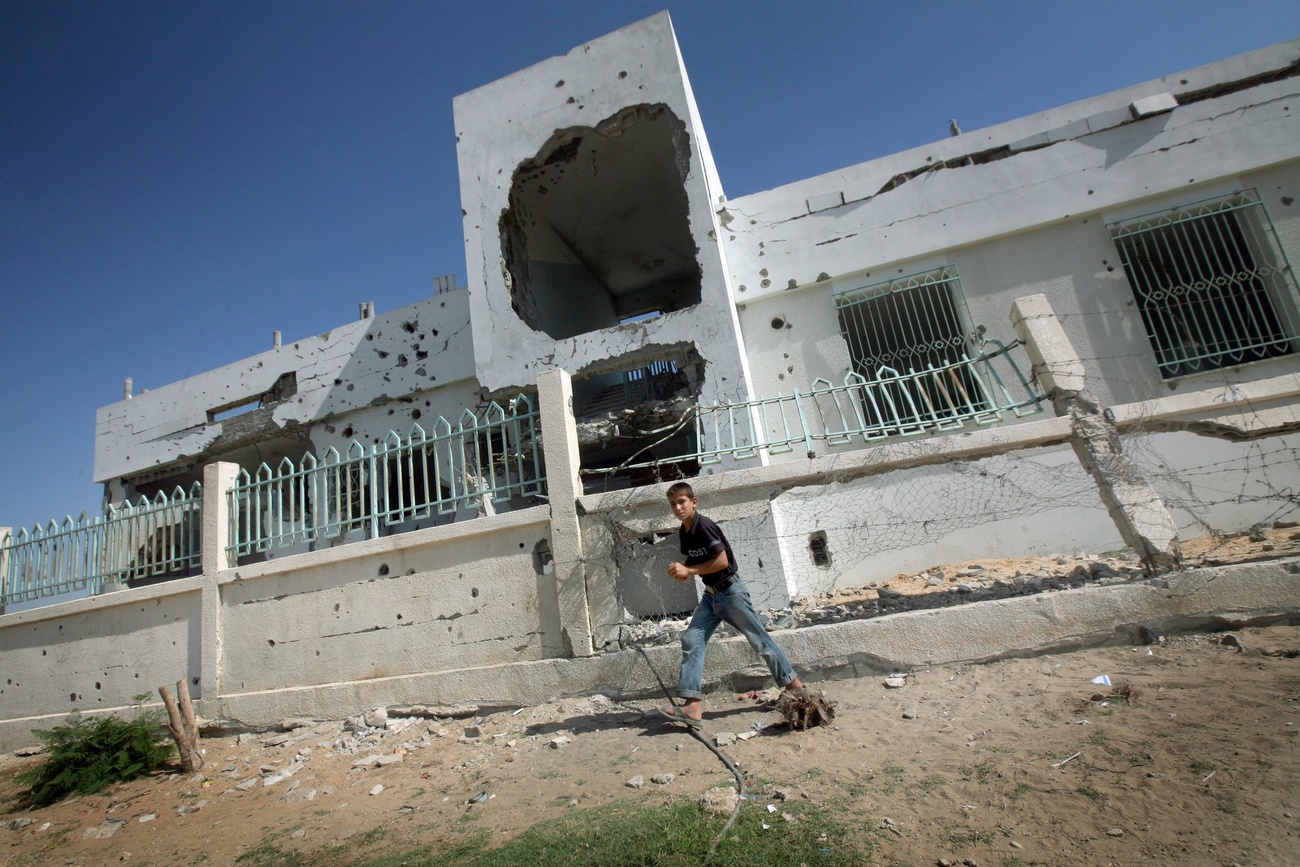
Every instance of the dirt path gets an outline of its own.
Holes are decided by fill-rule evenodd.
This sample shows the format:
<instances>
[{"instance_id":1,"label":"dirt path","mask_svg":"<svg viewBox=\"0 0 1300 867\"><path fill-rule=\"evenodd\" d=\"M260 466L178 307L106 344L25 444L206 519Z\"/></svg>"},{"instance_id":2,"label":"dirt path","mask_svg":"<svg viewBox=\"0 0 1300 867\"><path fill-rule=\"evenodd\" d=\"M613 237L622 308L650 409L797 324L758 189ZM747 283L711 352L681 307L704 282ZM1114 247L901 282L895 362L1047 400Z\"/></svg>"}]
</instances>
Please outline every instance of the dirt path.
<instances>
[{"instance_id":1,"label":"dirt path","mask_svg":"<svg viewBox=\"0 0 1300 867\"><path fill-rule=\"evenodd\" d=\"M827 684L840 709L833 727L789 733L774 712L748 696L712 695L706 703L709 735L753 734L724 748L753 779L758 809L801 798L834 806L875 842L874 863L1080 864L1300 864L1300 684L1300 627L1273 626L1234 633L1243 650L1217 636L1182 636L1146 647L1105 648L983 665L914 671L897 690L874 678ZM307 854L331 851L345 861L418 846L436 848L483 829L500 841L538 821L623 797L656 803L697 798L705 789L732 782L722 765L690 736L642 715L652 704L618 705L597 697L467 719L393 719L383 728L326 723L287 732L207 739L205 775L153 777L40 810L21 811L13 775L37 759L6 757L0 765L0 864L228 864L267 842ZM353 769L365 755L391 764ZM1130 701L1111 693L1124 684L1133 690ZM1090 681L1108 674L1111 688Z\"/></svg>"}]
</instances>

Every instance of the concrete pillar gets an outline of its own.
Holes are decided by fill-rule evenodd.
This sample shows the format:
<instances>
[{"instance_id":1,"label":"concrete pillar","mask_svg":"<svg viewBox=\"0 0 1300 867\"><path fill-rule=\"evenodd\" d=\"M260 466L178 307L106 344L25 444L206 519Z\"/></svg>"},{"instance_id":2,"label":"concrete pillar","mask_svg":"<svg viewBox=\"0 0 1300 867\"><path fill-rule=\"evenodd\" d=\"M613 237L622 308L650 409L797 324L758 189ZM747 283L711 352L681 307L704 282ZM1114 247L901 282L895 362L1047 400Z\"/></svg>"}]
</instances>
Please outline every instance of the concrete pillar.
<instances>
[{"instance_id":1,"label":"concrete pillar","mask_svg":"<svg viewBox=\"0 0 1300 867\"><path fill-rule=\"evenodd\" d=\"M594 652L588 602L582 537L577 510L577 499L582 493L579 452L572 400L572 384L570 374L562 369L550 369L537 376L539 409L551 515L552 553L554 560L554 577L562 638L567 652L573 656L591 656Z\"/></svg>"},{"instance_id":2,"label":"concrete pillar","mask_svg":"<svg viewBox=\"0 0 1300 867\"><path fill-rule=\"evenodd\" d=\"M201 651L199 695L205 716L212 717L219 715L219 701L222 688L222 624L219 576L222 571L233 568L237 564L226 550L230 540L230 512L227 493L235 484L239 468L238 464L219 462L204 466L203 488L202 549L201 557L202 573L200 640Z\"/></svg>"},{"instance_id":3,"label":"concrete pillar","mask_svg":"<svg viewBox=\"0 0 1300 867\"><path fill-rule=\"evenodd\" d=\"M1117 429L1098 405L1096 398L1088 391L1083 363L1069 340L1046 297L1040 294L1015 300L1010 317L1017 334L1025 344L1039 382L1047 390L1057 416L1069 416L1072 429L1071 444L1084 469L1094 478L1101 498L1126 544L1133 548L1148 571L1176 566L1181 560L1176 523L1140 467L1122 453Z\"/></svg>"}]
</instances>

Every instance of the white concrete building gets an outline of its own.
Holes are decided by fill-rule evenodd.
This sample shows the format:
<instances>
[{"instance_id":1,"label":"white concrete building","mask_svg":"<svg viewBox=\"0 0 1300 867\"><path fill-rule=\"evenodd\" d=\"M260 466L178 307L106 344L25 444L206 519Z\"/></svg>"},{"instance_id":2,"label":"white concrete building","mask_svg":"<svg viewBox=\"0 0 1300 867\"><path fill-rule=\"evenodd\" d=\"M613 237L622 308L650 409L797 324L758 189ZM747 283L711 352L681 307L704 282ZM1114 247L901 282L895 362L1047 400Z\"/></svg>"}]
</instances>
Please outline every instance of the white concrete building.
<instances>
[{"instance_id":1,"label":"white concrete building","mask_svg":"<svg viewBox=\"0 0 1300 867\"><path fill-rule=\"evenodd\" d=\"M586 485L590 492L743 465L807 460L804 447L736 454L756 436L748 423L760 410L744 406L719 438L671 423L694 405L717 406L886 378L873 397L852 389L820 399L849 417L847 442L821 441L819 453L862 447L865 438L933 437L1018 418L997 408L959 364L1017 339L1008 316L1015 298L1044 294L1083 363L1092 399L1101 407L1154 400L1181 391L1258 380L1299 370L1300 318L1292 260L1300 255L1299 42L1290 42L754 195L728 199L723 190L666 12L461 96L455 101L469 293L452 291L104 408L98 419L95 475L114 501L197 479L203 463L220 458L254 471L259 463L380 443L386 434L533 389L537 373L559 366L573 375ZM764 559L785 565L760 584L770 605L825 587L827 574L806 581L809 544L836 553L830 583L842 584L935 558L1119 547L1123 542L1095 500L1088 496L1045 517L982 528L974 534L877 547L842 527L819 540L783 542ZM839 498L788 490L772 503L775 523L802 526L814 514L856 514L864 496L923 521L935 502L890 503L903 495L890 480L846 485ZM996 360L1013 403L1034 393L1029 359L1014 349ZM1182 519L1229 531L1262 519L1246 503ZM1158 446L1169 470L1195 462L1205 439L1173 436ZM1067 448L1035 457L1044 486L1064 464L1079 491L1089 488ZM599 470L722 450L716 467L688 461L609 474ZM822 435L841 422L811 413L807 428ZM609 416L608 411L659 399L641 415ZM888 378L930 366L942 373L905 381ZM779 424L767 417L763 440L780 439Z\"/></svg>"},{"instance_id":2,"label":"white concrete building","mask_svg":"<svg viewBox=\"0 0 1300 867\"><path fill-rule=\"evenodd\" d=\"M677 546L661 480L692 477L709 514L723 523L759 607L960 560L1130 548L1153 568L1175 564L1181 536L1296 518L1300 473L1300 294L1291 264L1300 252L1300 39L750 196L724 195L667 14L660 14L456 99L468 287L442 277L430 299L359 320L100 409L94 467L109 504L135 517L0 546L0 667L13 674L0 690L0 747L72 708L126 707L140 686L189 677L209 714L257 722L295 715L340 715L374 703L531 702L568 691L633 689L588 657L621 648L637 620L689 610L696 589L661 577ZM2 604L101 582L127 583L132 589L5 615ZM710 663L714 681L735 654ZM957 647L945 659L985 658ZM161 503L129 512L140 495ZM834 646L835 660L862 649Z\"/></svg>"}]
</instances>

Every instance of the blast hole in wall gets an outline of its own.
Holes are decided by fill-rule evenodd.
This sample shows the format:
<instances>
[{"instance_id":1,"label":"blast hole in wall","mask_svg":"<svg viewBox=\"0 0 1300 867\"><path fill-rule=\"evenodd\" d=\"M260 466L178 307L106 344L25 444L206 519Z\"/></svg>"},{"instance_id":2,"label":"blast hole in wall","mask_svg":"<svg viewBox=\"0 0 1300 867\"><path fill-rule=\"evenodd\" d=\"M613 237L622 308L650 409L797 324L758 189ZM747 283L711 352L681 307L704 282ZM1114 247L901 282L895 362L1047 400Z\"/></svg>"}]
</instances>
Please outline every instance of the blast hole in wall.
<instances>
[{"instance_id":1,"label":"blast hole in wall","mask_svg":"<svg viewBox=\"0 0 1300 867\"><path fill-rule=\"evenodd\" d=\"M381 577L388 575L390 570L387 564L381 564L378 569L378 575Z\"/></svg>"},{"instance_id":2,"label":"blast hole in wall","mask_svg":"<svg viewBox=\"0 0 1300 867\"><path fill-rule=\"evenodd\" d=\"M826 533L823 531L816 531L809 536L809 547L814 564L820 567L827 567L831 565L832 560L827 541Z\"/></svg>"},{"instance_id":3,"label":"blast hole in wall","mask_svg":"<svg viewBox=\"0 0 1300 867\"><path fill-rule=\"evenodd\" d=\"M616 326L622 321L652 311L667 313L700 304L702 277L697 248L691 233L685 182L690 167L691 145L685 125L665 104L628 106L593 126L576 126L557 131L532 158L522 161L513 174L507 208L498 223L512 309L528 326L557 340Z\"/></svg>"}]
</instances>

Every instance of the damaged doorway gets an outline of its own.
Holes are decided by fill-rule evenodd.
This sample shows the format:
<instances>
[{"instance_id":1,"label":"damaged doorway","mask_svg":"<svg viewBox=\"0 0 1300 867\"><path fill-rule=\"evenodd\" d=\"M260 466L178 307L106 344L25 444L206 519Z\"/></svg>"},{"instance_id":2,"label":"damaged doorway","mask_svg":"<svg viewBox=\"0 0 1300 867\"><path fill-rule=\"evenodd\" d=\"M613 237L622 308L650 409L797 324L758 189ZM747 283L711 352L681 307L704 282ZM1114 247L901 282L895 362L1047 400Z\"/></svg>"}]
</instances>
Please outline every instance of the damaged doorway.
<instances>
[{"instance_id":1,"label":"damaged doorway","mask_svg":"<svg viewBox=\"0 0 1300 867\"><path fill-rule=\"evenodd\" d=\"M503 266L513 309L527 325L558 340L614 326L632 318L681 310L701 302L701 274L697 247L691 236L685 182L689 167L690 147L685 125L663 104L632 106L592 127L574 127L556 132L533 159L524 161L514 172L508 206L500 221Z\"/></svg>"}]
</instances>

